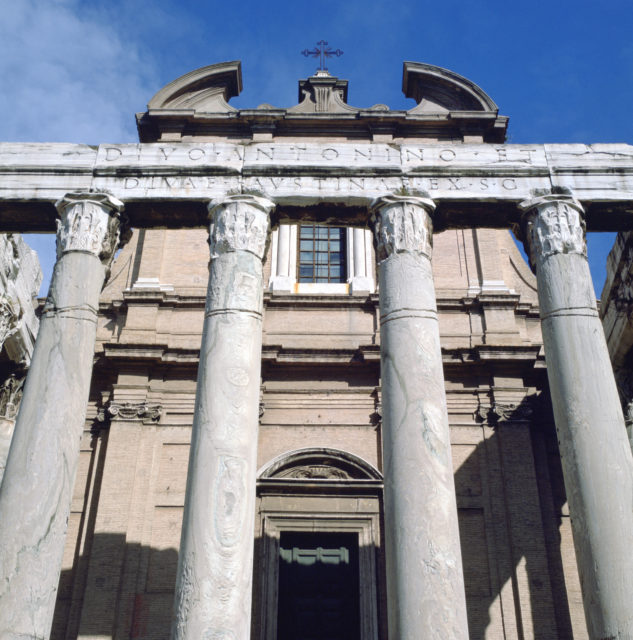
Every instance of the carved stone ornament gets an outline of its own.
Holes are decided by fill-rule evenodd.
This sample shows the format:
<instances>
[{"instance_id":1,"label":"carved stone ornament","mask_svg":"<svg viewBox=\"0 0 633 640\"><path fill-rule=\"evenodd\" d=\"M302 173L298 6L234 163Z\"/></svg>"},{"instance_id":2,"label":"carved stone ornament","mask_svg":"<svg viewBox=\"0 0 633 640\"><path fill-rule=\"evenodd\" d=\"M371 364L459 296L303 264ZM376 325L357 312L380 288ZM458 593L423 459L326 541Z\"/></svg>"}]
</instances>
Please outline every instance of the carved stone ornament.
<instances>
[{"instance_id":1,"label":"carved stone ornament","mask_svg":"<svg viewBox=\"0 0 633 640\"><path fill-rule=\"evenodd\" d=\"M305 479L331 479L335 480L350 479L351 477L347 472L342 469L327 465L302 465L304 466L295 467L280 473L275 477L282 478Z\"/></svg>"},{"instance_id":2,"label":"carved stone ornament","mask_svg":"<svg viewBox=\"0 0 633 640\"><path fill-rule=\"evenodd\" d=\"M6 340L18 331L19 311L19 306L16 310L17 305L6 296L0 294L0 350Z\"/></svg>"},{"instance_id":3,"label":"carved stone ornament","mask_svg":"<svg viewBox=\"0 0 633 640\"><path fill-rule=\"evenodd\" d=\"M430 197L422 196L405 196L391 195L376 199L371 206L372 215L371 222L373 226L377 260L382 261L396 253L406 252L423 254L431 259L433 226L431 215L435 208L435 204Z\"/></svg>"},{"instance_id":4,"label":"carved stone ornament","mask_svg":"<svg viewBox=\"0 0 633 640\"><path fill-rule=\"evenodd\" d=\"M105 416L122 420L148 420L152 422L158 422L162 414L162 405L151 405L144 403L125 403L121 404L112 402L108 406L105 411Z\"/></svg>"},{"instance_id":5,"label":"carved stone ornament","mask_svg":"<svg viewBox=\"0 0 633 640\"><path fill-rule=\"evenodd\" d=\"M521 202L519 207L525 212L523 216L523 227L524 243L529 256L532 269L536 269L536 264L552 255L560 253L586 255L584 211L581 204L568 192L566 193L552 193Z\"/></svg>"},{"instance_id":6,"label":"carved stone ornament","mask_svg":"<svg viewBox=\"0 0 633 640\"><path fill-rule=\"evenodd\" d=\"M56 203L57 208L60 218L57 222L57 258L70 251L82 251L92 253L101 260L104 265L109 266L119 245L120 237L120 213L124 206L122 202L116 198L107 194L93 193L70 193Z\"/></svg>"},{"instance_id":7,"label":"carved stone ornament","mask_svg":"<svg viewBox=\"0 0 633 640\"><path fill-rule=\"evenodd\" d=\"M527 400L518 404L510 403L495 403L491 406L480 406L475 413L475 418L481 421L488 422L492 424L496 424L502 422L515 422L528 420L534 412L534 400Z\"/></svg>"},{"instance_id":8,"label":"carved stone ornament","mask_svg":"<svg viewBox=\"0 0 633 640\"><path fill-rule=\"evenodd\" d=\"M221 202L213 202L209 203L210 225L210 243L211 259L215 258L224 253L235 251L248 251L263 259L267 247L270 225L269 214L275 205L273 202L263 197L247 194L236 194L228 197Z\"/></svg>"},{"instance_id":9,"label":"carved stone ornament","mask_svg":"<svg viewBox=\"0 0 633 640\"><path fill-rule=\"evenodd\" d=\"M25 377L18 377L14 374L11 374L0 387L0 418L12 420L16 417L23 391Z\"/></svg>"}]
</instances>

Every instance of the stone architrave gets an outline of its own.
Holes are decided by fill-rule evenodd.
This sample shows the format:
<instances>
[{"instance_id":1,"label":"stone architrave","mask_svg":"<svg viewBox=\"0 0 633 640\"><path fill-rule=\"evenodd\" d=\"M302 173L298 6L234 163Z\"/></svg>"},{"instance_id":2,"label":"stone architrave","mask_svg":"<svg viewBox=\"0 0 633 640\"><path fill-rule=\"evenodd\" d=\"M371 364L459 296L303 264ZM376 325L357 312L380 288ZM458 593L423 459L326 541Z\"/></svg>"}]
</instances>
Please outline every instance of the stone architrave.
<instances>
[{"instance_id":1,"label":"stone architrave","mask_svg":"<svg viewBox=\"0 0 633 640\"><path fill-rule=\"evenodd\" d=\"M389 196L376 200L372 206L379 280L381 330L381 360L385 502L385 526L389 637L400 640L417 640L424 638L467 640L468 630L454 482L435 292L431 267L433 201L429 197Z\"/></svg>"},{"instance_id":2,"label":"stone architrave","mask_svg":"<svg viewBox=\"0 0 633 640\"><path fill-rule=\"evenodd\" d=\"M251 195L232 195L222 202L210 205L210 239L211 263L201 350L177 580L172 639L177 640L198 640L203 639L243 640L250 637L250 627L257 447L260 385L263 297L262 263L269 235L269 212L275 204L264 198Z\"/></svg>"},{"instance_id":3,"label":"stone architrave","mask_svg":"<svg viewBox=\"0 0 633 640\"><path fill-rule=\"evenodd\" d=\"M581 204L566 190L561 193L550 193L522 202L525 245L537 277L542 330L550 387L588 630L592 640L633 638L633 553L633 460L605 339L597 309L595 296L586 255L584 213Z\"/></svg>"},{"instance_id":4,"label":"stone architrave","mask_svg":"<svg viewBox=\"0 0 633 640\"><path fill-rule=\"evenodd\" d=\"M49 638L54 611L81 437L84 426L93 363L99 295L120 237L120 213L124 204L109 195L93 193L73 193L58 201L57 259L22 397L0 493L0 638Z\"/></svg>"}]
</instances>

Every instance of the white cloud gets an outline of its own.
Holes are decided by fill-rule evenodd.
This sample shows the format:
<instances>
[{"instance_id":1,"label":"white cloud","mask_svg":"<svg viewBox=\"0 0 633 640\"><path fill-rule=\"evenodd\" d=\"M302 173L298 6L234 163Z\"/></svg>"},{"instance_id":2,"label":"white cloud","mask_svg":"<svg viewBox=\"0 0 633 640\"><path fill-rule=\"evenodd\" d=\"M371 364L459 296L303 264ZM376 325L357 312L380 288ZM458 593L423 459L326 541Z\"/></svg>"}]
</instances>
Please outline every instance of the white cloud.
<instances>
[{"instance_id":1,"label":"white cloud","mask_svg":"<svg viewBox=\"0 0 633 640\"><path fill-rule=\"evenodd\" d=\"M137 139L134 117L135 111L142 111L160 83L153 59L139 41L133 41L133 29L126 32L116 23L112 5L108 12L96 10L77 0L0 0L2 15L0 22L0 77L3 81L0 96L0 140L11 141L81 142L95 144L106 141L133 142ZM44 274L40 296L47 292L55 258L54 235L27 236L26 241L37 250Z\"/></svg>"},{"instance_id":2,"label":"white cloud","mask_svg":"<svg viewBox=\"0 0 633 640\"><path fill-rule=\"evenodd\" d=\"M156 87L156 72L150 58L140 45L123 36L107 13L91 10L78 0L15 0L4 3L0 31L0 76L4 82L0 97L0 139L14 141L60 141L94 143L105 141L135 141L136 135L133 112L143 110Z\"/></svg>"}]
</instances>

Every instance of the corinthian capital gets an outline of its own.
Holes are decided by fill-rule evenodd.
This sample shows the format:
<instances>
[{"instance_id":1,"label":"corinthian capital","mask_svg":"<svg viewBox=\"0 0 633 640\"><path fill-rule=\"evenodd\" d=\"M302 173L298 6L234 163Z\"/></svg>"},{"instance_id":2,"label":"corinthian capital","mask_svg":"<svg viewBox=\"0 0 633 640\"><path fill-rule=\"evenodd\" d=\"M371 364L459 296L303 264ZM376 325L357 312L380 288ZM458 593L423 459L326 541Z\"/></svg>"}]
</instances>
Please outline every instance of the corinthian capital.
<instances>
[{"instance_id":1,"label":"corinthian capital","mask_svg":"<svg viewBox=\"0 0 633 640\"><path fill-rule=\"evenodd\" d=\"M229 196L221 202L213 202L209 203L210 225L210 244L211 258L215 258L221 254L236 251L248 251L263 259L267 245L270 225L269 214L276 204L264 197L246 194L239 194Z\"/></svg>"},{"instance_id":2,"label":"corinthian capital","mask_svg":"<svg viewBox=\"0 0 633 640\"><path fill-rule=\"evenodd\" d=\"M373 226L377 260L382 261L394 254L405 252L422 254L430 258L432 251L432 239L433 227L431 215L435 208L435 204L430 197L422 196L405 196L389 195L375 200L371 206L372 217L371 222Z\"/></svg>"},{"instance_id":3,"label":"corinthian capital","mask_svg":"<svg viewBox=\"0 0 633 640\"><path fill-rule=\"evenodd\" d=\"M584 211L581 204L567 191L559 193L550 193L521 202L519 206L524 212L522 221L524 241L524 245L529 256L532 269L536 270L536 265L552 255L560 253L586 255Z\"/></svg>"},{"instance_id":4,"label":"corinthian capital","mask_svg":"<svg viewBox=\"0 0 633 640\"><path fill-rule=\"evenodd\" d=\"M123 203L116 198L107 194L95 193L69 193L55 204L60 218L57 222L57 256L58 260L65 252L78 251L91 253L100 259L104 265L109 266L119 245L120 235L120 213L123 209Z\"/></svg>"}]
</instances>

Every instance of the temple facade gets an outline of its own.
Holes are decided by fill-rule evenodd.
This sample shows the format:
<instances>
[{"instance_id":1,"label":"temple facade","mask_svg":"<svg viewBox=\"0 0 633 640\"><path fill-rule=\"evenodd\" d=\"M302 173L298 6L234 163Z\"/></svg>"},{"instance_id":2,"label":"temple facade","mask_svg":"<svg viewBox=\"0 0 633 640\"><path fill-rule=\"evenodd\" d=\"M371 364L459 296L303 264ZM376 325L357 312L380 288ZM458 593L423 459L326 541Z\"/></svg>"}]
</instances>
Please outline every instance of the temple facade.
<instances>
[{"instance_id":1,"label":"temple facade","mask_svg":"<svg viewBox=\"0 0 633 640\"><path fill-rule=\"evenodd\" d=\"M0 230L57 231L57 260L0 492L0 634L2 638L232 640L604 639L633 637L630 596L633 585L633 459L587 264L585 229L626 229L633 214L633 148L626 145L506 145L507 119L483 90L458 74L424 63L404 63L403 92L417 104L407 111L349 106L346 82L322 70L300 82L298 105L235 110L228 101L242 90L239 61L194 70L158 91L138 118L139 144L70 145L0 144ZM523 242L530 264L523 259L510 230Z\"/></svg>"}]
</instances>

